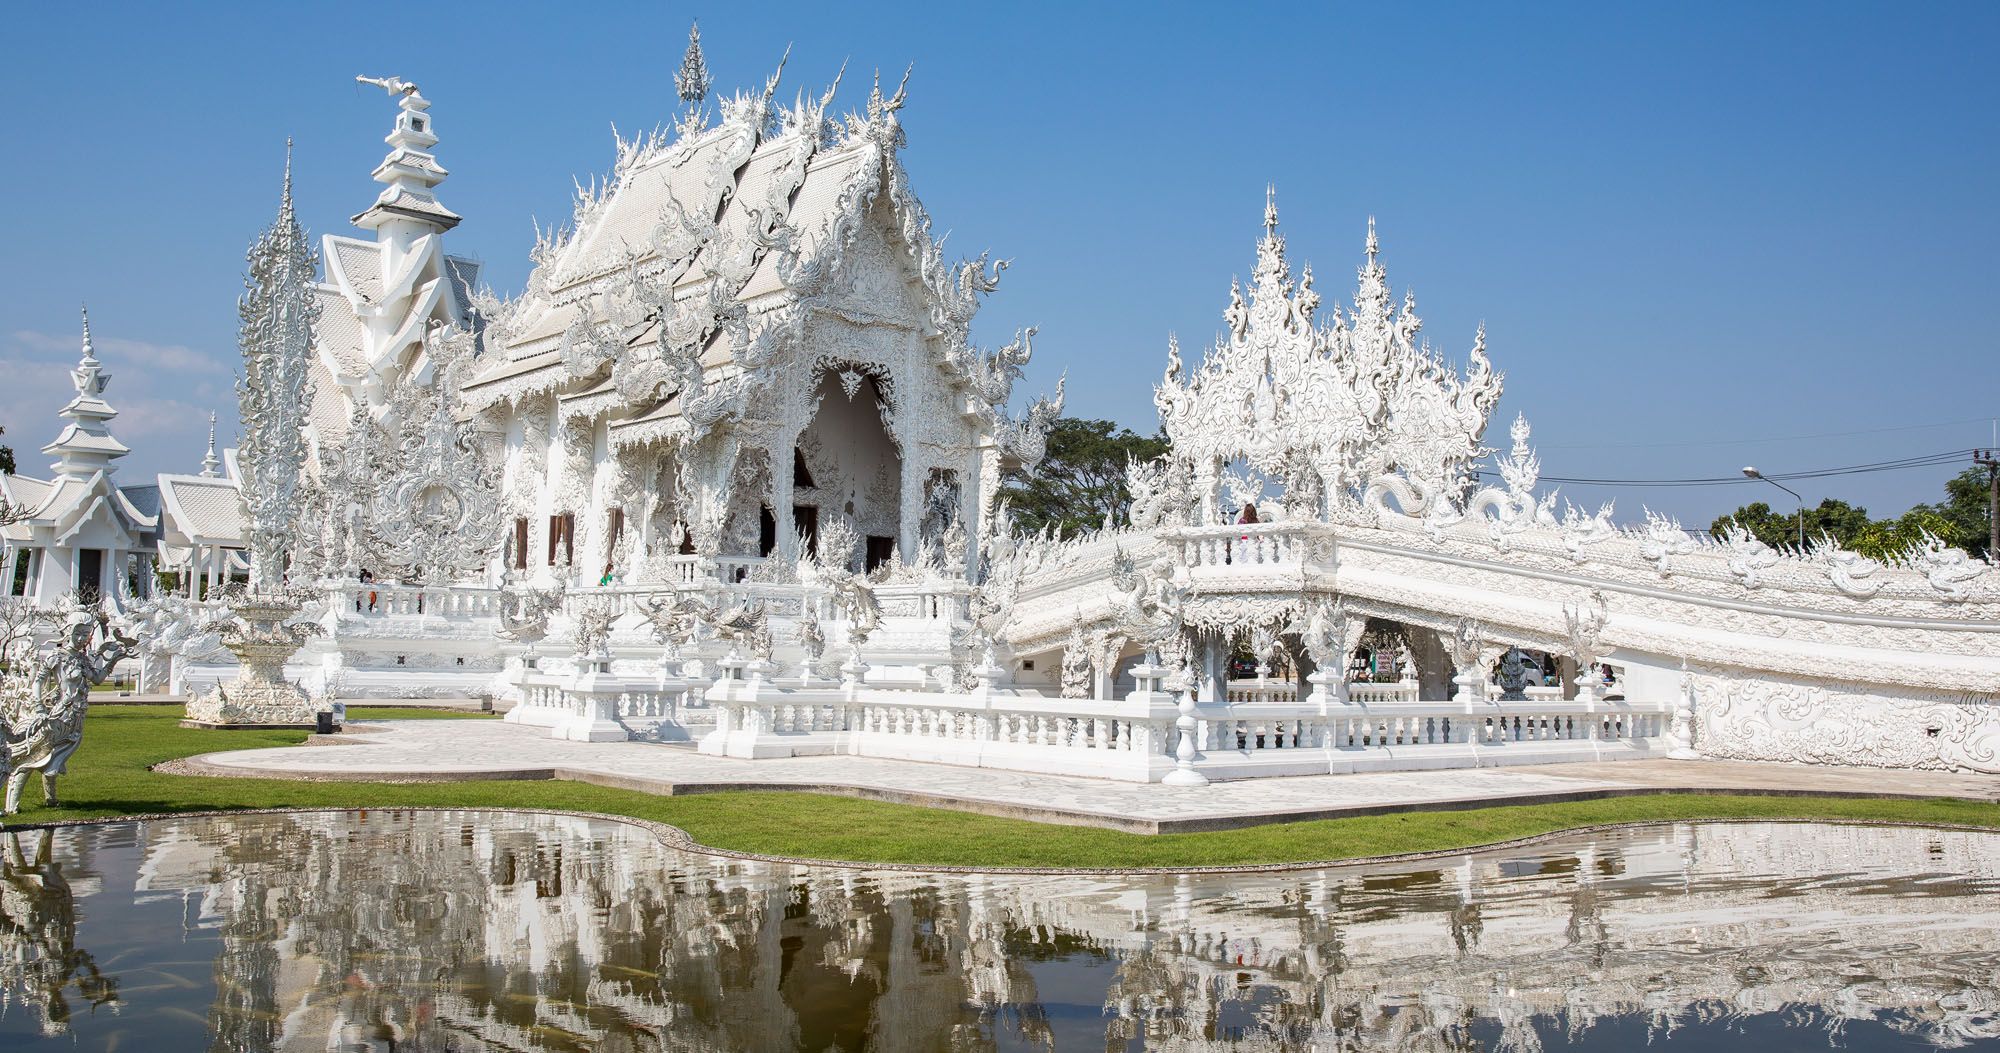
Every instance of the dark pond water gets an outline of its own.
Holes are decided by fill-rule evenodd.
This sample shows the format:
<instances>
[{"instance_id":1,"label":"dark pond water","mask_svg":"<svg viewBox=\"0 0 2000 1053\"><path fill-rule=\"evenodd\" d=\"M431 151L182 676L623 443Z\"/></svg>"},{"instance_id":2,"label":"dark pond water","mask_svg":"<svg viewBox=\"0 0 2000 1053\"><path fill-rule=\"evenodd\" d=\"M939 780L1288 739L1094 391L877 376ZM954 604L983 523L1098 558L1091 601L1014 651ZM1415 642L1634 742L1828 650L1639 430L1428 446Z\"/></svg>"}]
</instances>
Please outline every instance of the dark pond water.
<instances>
[{"instance_id":1,"label":"dark pond water","mask_svg":"<svg viewBox=\"0 0 2000 1053\"><path fill-rule=\"evenodd\" d=\"M0 1048L121 1051L784 1050L1125 1050L1626 1049L1652 1045L1701 1050L2000 1048L2000 835L1798 824L1698 824L1586 837L1414 865L1262 875L1132 878L918 875L771 866L675 853L634 827L562 817L463 812L369 812L168 821L0 835Z\"/></svg>"}]
</instances>

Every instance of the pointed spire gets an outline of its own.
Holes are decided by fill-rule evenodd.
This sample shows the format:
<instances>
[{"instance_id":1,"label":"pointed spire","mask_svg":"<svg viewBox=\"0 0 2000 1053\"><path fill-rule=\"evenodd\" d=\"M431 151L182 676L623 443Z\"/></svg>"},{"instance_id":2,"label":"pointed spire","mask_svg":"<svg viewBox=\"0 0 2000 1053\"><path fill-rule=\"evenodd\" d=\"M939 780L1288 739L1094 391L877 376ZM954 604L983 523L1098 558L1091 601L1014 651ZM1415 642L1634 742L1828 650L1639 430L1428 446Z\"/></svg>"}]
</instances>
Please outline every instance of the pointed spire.
<instances>
[{"instance_id":1,"label":"pointed spire","mask_svg":"<svg viewBox=\"0 0 2000 1053\"><path fill-rule=\"evenodd\" d=\"M82 349L81 364L96 365L97 361L94 355L94 348L88 316L87 305L80 305L82 328Z\"/></svg>"},{"instance_id":2,"label":"pointed spire","mask_svg":"<svg viewBox=\"0 0 2000 1053\"><path fill-rule=\"evenodd\" d=\"M81 327L82 335L80 359L76 368L72 370L72 381L80 399L85 398L96 399L107 387L112 375L103 370L100 361L95 357L86 304L81 309Z\"/></svg>"},{"instance_id":3,"label":"pointed spire","mask_svg":"<svg viewBox=\"0 0 2000 1053\"><path fill-rule=\"evenodd\" d=\"M78 365L69 372L76 395L58 412L65 425L56 440L44 447L43 452L58 458L51 468L59 477L80 480L89 478L98 471L109 473L115 470L112 462L130 451L111 435L107 424L118 414L102 397L112 378L96 357L86 306L81 313L81 350Z\"/></svg>"},{"instance_id":4,"label":"pointed spire","mask_svg":"<svg viewBox=\"0 0 2000 1053\"><path fill-rule=\"evenodd\" d=\"M688 45L680 68L675 75L676 89L681 100L690 106L698 105L708 96L713 82L706 67L701 45L697 21L691 24Z\"/></svg>"},{"instance_id":5,"label":"pointed spire","mask_svg":"<svg viewBox=\"0 0 2000 1053\"><path fill-rule=\"evenodd\" d=\"M430 110L431 102L422 95L417 85L398 77L377 78L357 75L356 81L380 87L397 102L398 112L391 133L384 138L391 148L370 176L385 186L371 207L351 219L357 226L375 231L377 240L407 246L420 236L448 231L462 219L440 203L435 190L449 175L431 151L439 141Z\"/></svg>"},{"instance_id":6,"label":"pointed spire","mask_svg":"<svg viewBox=\"0 0 2000 1053\"><path fill-rule=\"evenodd\" d=\"M288 135L285 146L285 157L281 201L281 214L290 214L293 210L293 200L292 189L293 185L292 166L294 140Z\"/></svg>"},{"instance_id":7,"label":"pointed spire","mask_svg":"<svg viewBox=\"0 0 2000 1053\"><path fill-rule=\"evenodd\" d=\"M1379 241L1376 233L1375 218L1371 215L1368 220L1366 244L1366 250L1368 261L1371 266L1375 264L1379 253Z\"/></svg>"},{"instance_id":8,"label":"pointed spire","mask_svg":"<svg viewBox=\"0 0 2000 1053\"><path fill-rule=\"evenodd\" d=\"M1264 215L1264 224L1268 236L1275 236L1278 223L1278 213L1275 201L1275 184L1267 184L1267 197Z\"/></svg>"},{"instance_id":9,"label":"pointed spire","mask_svg":"<svg viewBox=\"0 0 2000 1053\"><path fill-rule=\"evenodd\" d=\"M213 478L219 476L220 461L217 454L216 437L217 414L211 410L209 418L207 449L201 464L200 477Z\"/></svg>"}]
</instances>

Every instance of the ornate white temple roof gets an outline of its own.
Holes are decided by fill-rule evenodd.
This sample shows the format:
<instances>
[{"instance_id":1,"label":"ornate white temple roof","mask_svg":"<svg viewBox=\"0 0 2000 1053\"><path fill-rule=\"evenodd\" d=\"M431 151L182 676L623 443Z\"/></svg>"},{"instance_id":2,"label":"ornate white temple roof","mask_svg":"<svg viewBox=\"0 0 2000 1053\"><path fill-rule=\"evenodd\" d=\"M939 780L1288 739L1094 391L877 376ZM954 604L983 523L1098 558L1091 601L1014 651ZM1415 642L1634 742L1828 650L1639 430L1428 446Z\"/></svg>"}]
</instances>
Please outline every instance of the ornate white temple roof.
<instances>
[{"instance_id":1,"label":"ornate white temple roof","mask_svg":"<svg viewBox=\"0 0 2000 1053\"><path fill-rule=\"evenodd\" d=\"M508 365L556 351L565 330L587 312L581 302L592 284L626 266L658 269L658 280L670 282L677 293L700 286L720 246L744 246L754 218L780 223L796 232L799 256L810 256L822 243L843 199L855 196L857 177L879 178L879 171L862 172L866 143L851 143L810 159L794 193L774 196L788 160L800 149L798 131L759 143L745 164L724 168L734 136L726 126L713 129L688 147L666 150L633 168L613 186L599 208L547 267L554 285L546 301L517 320L515 333L505 349L506 363L496 362L473 383L479 385L517 374ZM670 261L662 258L662 226L672 223L675 209L713 213L716 192L709 187L710 176L719 170L730 181L720 220L691 256ZM775 255L765 252L734 300L747 304L785 290ZM556 364L553 356L537 366Z\"/></svg>"},{"instance_id":2,"label":"ornate white temple roof","mask_svg":"<svg viewBox=\"0 0 2000 1053\"><path fill-rule=\"evenodd\" d=\"M533 254L537 266L525 295L492 311L486 334L487 360L465 388L473 408L598 383L609 365L618 387L617 408L653 420L677 411L672 395L700 374L723 379L768 367L770 346L797 338L801 306L813 311L847 274L836 277L849 250L871 253L871 288L852 291L835 313L900 326L932 341L947 384L974 392L989 406L1002 406L1017 364L979 356L965 338L978 299L998 281L984 258L947 265L896 156L904 140L898 116L905 94L884 98L878 82L863 114L836 122L828 116L833 90L782 109L772 105L776 75L758 92L723 100L721 122L711 127L702 108L693 109L674 131L619 142L619 159L610 180L581 191L571 228L544 236ZM909 297L895 288L898 268ZM790 337L776 335L780 325L793 325Z\"/></svg>"}]
</instances>

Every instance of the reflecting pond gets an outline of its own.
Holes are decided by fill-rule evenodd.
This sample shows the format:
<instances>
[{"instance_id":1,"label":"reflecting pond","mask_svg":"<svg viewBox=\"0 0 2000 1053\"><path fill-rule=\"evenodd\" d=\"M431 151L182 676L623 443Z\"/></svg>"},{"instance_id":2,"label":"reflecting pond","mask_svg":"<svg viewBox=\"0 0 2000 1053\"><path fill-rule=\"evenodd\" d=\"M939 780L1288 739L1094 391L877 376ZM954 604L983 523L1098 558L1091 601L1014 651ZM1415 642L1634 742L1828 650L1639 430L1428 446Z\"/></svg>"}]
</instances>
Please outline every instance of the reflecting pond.
<instances>
[{"instance_id":1,"label":"reflecting pond","mask_svg":"<svg viewBox=\"0 0 2000 1053\"><path fill-rule=\"evenodd\" d=\"M189 819L0 834L0 1049L416 1051L491 1050L1120 1050L1627 1049L1649 1044L1704 1050L2000 1048L2000 835L1903 828L1794 824L1685 824L1559 839L1528 847L1399 865L1265 874L1125 877L913 874L772 865L680 853L628 824L536 814L389 811Z\"/></svg>"}]
</instances>

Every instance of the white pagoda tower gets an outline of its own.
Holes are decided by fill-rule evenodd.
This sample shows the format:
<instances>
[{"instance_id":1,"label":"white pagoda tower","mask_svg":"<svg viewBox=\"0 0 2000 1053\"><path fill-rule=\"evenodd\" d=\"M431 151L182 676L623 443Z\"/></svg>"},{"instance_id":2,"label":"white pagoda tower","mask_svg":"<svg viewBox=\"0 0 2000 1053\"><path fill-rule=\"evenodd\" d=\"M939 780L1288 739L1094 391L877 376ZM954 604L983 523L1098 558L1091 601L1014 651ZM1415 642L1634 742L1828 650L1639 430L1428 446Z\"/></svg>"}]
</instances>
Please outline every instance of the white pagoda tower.
<instances>
[{"instance_id":1,"label":"white pagoda tower","mask_svg":"<svg viewBox=\"0 0 2000 1053\"><path fill-rule=\"evenodd\" d=\"M55 458L48 481L17 475L0 476L0 494L10 508L25 510L26 518L5 527L4 581L6 593L48 606L74 592L87 599L102 597L116 609L130 599L151 595L151 564L159 513L158 486L150 484L120 487L113 482L117 460L131 451L111 433L110 423L119 414L103 397L112 377L96 356L86 311L83 316L81 358L70 374L76 395L58 412L64 426L42 452Z\"/></svg>"},{"instance_id":2,"label":"white pagoda tower","mask_svg":"<svg viewBox=\"0 0 2000 1053\"><path fill-rule=\"evenodd\" d=\"M423 341L432 324L461 325L469 319L468 304L478 276L478 263L445 255L442 236L461 220L438 200L436 189L449 175L430 150L438 141L427 101L413 84L398 78L362 78L361 82L379 85L397 98L398 114L386 141L391 149L371 175L385 186L372 205L352 220L374 238L327 235L321 241L327 279L318 285L322 320L317 337L320 401L313 413L315 427L328 439L344 433L347 415L362 406L379 418L387 409L390 393L404 380L429 385L432 365L423 354ZM348 396L345 406L328 401L337 388Z\"/></svg>"}]
</instances>

